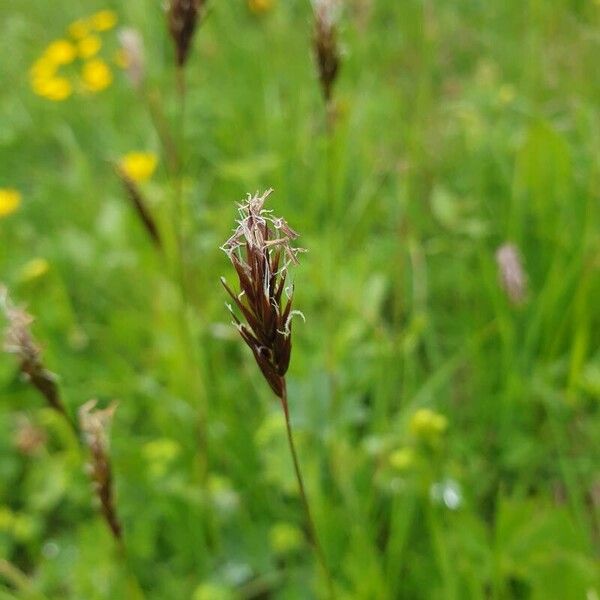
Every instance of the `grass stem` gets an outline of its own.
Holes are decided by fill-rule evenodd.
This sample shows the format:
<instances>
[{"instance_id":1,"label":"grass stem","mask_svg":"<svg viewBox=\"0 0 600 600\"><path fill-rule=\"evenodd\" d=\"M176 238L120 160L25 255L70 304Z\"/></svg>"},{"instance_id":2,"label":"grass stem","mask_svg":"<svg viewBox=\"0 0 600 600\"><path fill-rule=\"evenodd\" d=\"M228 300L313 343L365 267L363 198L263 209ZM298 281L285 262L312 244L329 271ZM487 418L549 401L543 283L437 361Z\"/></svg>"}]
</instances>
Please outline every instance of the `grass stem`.
<instances>
[{"instance_id":1,"label":"grass stem","mask_svg":"<svg viewBox=\"0 0 600 600\"><path fill-rule=\"evenodd\" d=\"M289 412L287 389L285 378L283 378L283 391L280 399L284 413L286 425L287 436L293 463L302 503L309 531L309 539L314 549L325 576L328 592L328 598L334 599L335 595L332 576L327 563L323 549L320 542L312 515L306 491L295 445Z\"/></svg>"}]
</instances>

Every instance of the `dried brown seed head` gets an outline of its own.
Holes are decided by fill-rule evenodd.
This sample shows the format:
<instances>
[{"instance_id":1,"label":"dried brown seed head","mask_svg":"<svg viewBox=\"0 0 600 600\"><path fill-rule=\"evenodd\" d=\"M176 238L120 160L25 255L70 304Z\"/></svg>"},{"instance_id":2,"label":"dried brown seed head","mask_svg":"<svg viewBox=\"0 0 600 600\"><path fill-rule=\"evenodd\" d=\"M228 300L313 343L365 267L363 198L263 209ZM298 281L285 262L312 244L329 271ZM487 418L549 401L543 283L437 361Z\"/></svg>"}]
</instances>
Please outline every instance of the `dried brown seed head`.
<instances>
[{"instance_id":1,"label":"dried brown seed head","mask_svg":"<svg viewBox=\"0 0 600 600\"><path fill-rule=\"evenodd\" d=\"M313 0L313 7L315 19L313 42L313 48L317 63L323 96L326 102L330 101L334 84L337 78L340 65L340 54L337 39L337 24L339 12L339 3L335 0Z\"/></svg>"},{"instance_id":2,"label":"dried brown seed head","mask_svg":"<svg viewBox=\"0 0 600 600\"><path fill-rule=\"evenodd\" d=\"M131 204L150 238L157 248L162 248L162 242L158 226L149 208L148 202L136 182L130 177L125 172L118 164L113 164L115 171L121 182Z\"/></svg>"},{"instance_id":3,"label":"dried brown seed head","mask_svg":"<svg viewBox=\"0 0 600 600\"><path fill-rule=\"evenodd\" d=\"M143 41L141 34L135 28L124 28L119 31L118 37L124 61L124 67L125 73L131 84L136 89L140 88L144 78L145 72L145 57Z\"/></svg>"},{"instance_id":4,"label":"dried brown seed head","mask_svg":"<svg viewBox=\"0 0 600 600\"><path fill-rule=\"evenodd\" d=\"M18 418L17 428L13 440L18 451L22 454L28 456L35 456L45 445L47 441L47 436L45 431L41 428L37 426L26 417L22 415Z\"/></svg>"},{"instance_id":5,"label":"dried brown seed head","mask_svg":"<svg viewBox=\"0 0 600 600\"><path fill-rule=\"evenodd\" d=\"M56 376L44 367L41 356L41 350L29 330L34 318L24 310L14 305L11 300L6 287L0 284L0 308L4 313L8 323L5 333L3 346L5 351L16 355L20 361L20 370L23 375L44 397L50 406L68 418L64 407L62 403L56 381Z\"/></svg>"},{"instance_id":6,"label":"dried brown seed head","mask_svg":"<svg viewBox=\"0 0 600 600\"><path fill-rule=\"evenodd\" d=\"M198 21L202 16L202 12L204 8L205 0L169 0L168 11L168 24L170 33L175 45L176 53L176 60L179 67L183 66L187 61L193 38Z\"/></svg>"},{"instance_id":7,"label":"dried brown seed head","mask_svg":"<svg viewBox=\"0 0 600 600\"><path fill-rule=\"evenodd\" d=\"M297 255L304 250L290 245L299 235L281 218L275 217L263 207L272 190L268 190L262 195L248 196L247 201L239 205L240 218L232 236L222 246L237 272L240 288L239 294L234 293L223 278L222 283L241 313L241 320L229 306L241 336L250 348L263 375L277 396L282 397L284 389L284 377L288 369L291 355L291 321L293 316L301 313L292 310L292 298L285 286L289 264L298 262Z\"/></svg>"},{"instance_id":8,"label":"dried brown seed head","mask_svg":"<svg viewBox=\"0 0 600 600\"><path fill-rule=\"evenodd\" d=\"M112 482L112 471L109 452L108 430L116 409L116 403L111 404L107 409L96 409L97 400L91 400L80 407L79 412L80 427L83 432L85 441L90 451L91 461L87 468L91 481L93 490L97 497L102 514L115 538L120 540L122 533L122 528L117 515Z\"/></svg>"}]
</instances>

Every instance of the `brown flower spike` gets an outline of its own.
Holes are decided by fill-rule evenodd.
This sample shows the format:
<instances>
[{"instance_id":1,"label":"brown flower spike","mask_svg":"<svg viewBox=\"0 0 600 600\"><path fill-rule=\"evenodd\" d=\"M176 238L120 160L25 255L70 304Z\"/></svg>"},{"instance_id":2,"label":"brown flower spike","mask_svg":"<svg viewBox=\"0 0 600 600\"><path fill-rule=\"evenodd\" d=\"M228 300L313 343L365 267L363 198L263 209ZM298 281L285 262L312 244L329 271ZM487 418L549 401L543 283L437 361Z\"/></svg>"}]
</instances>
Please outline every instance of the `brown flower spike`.
<instances>
[{"instance_id":1,"label":"brown flower spike","mask_svg":"<svg viewBox=\"0 0 600 600\"><path fill-rule=\"evenodd\" d=\"M340 56L338 47L336 25L338 8L338 2L334 0L313 0L313 4L315 20L315 27L313 41L313 46L319 72L321 87L324 99L328 104L331 98L333 85L336 80L340 64Z\"/></svg>"},{"instance_id":2,"label":"brown flower spike","mask_svg":"<svg viewBox=\"0 0 600 600\"><path fill-rule=\"evenodd\" d=\"M55 375L46 369L42 361L42 354L39 346L29 330L34 318L24 310L13 305L6 288L0 284L0 307L4 313L8 322L4 340L4 351L17 355L20 361L20 370L23 375L42 395L53 409L59 412L70 421L60 396Z\"/></svg>"},{"instance_id":3,"label":"brown flower spike","mask_svg":"<svg viewBox=\"0 0 600 600\"><path fill-rule=\"evenodd\" d=\"M241 336L252 351L259 367L274 393L280 398L284 397L285 383L284 378L289 366L291 351L291 321L293 316L302 313L292 310L292 298L285 285L289 263L297 263L297 254L303 250L290 245L299 235L290 228L284 219L272 216L271 211L264 209L264 203L273 190L268 190L262 195L249 196L246 202L239 205L240 219L233 234L222 247L231 261L237 273L241 290L239 294L235 294L222 277L222 283L246 322L241 321L229 307Z\"/></svg>"},{"instance_id":4,"label":"brown flower spike","mask_svg":"<svg viewBox=\"0 0 600 600\"><path fill-rule=\"evenodd\" d=\"M181 67L186 63L198 20L202 16L201 13L206 0L170 0L168 8L168 24L170 33L175 45L177 65Z\"/></svg>"},{"instance_id":5,"label":"brown flower spike","mask_svg":"<svg viewBox=\"0 0 600 600\"><path fill-rule=\"evenodd\" d=\"M140 189L133 179L131 179L119 165L115 164L114 169L121 182L130 202L151 240L157 248L161 249L162 243L160 233L158 227L150 210L147 202Z\"/></svg>"},{"instance_id":6,"label":"brown flower spike","mask_svg":"<svg viewBox=\"0 0 600 600\"><path fill-rule=\"evenodd\" d=\"M96 400L91 400L80 407L79 412L80 425L83 432L86 444L90 450L91 458L89 466L89 473L94 491L99 501L102 514L115 539L120 540L122 536L122 527L117 515L114 499L112 479L112 471L108 446L107 430L112 420L116 407L114 403L106 409L96 409Z\"/></svg>"}]
</instances>

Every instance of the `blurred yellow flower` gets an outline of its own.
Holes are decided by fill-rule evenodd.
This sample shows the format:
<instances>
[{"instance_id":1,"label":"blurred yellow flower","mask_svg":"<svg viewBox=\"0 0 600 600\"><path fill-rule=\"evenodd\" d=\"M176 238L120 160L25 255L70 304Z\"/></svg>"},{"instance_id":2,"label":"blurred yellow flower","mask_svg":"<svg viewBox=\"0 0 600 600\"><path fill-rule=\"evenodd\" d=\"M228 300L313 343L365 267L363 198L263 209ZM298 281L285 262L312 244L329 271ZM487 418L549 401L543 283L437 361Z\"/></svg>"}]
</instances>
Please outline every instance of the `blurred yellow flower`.
<instances>
[{"instance_id":1,"label":"blurred yellow flower","mask_svg":"<svg viewBox=\"0 0 600 600\"><path fill-rule=\"evenodd\" d=\"M391 453L389 457L389 463L391 467L399 471L404 471L410 469L414 464L416 460L416 457L414 449L409 447L398 449Z\"/></svg>"},{"instance_id":2,"label":"blurred yellow flower","mask_svg":"<svg viewBox=\"0 0 600 600\"><path fill-rule=\"evenodd\" d=\"M37 59L31 67L29 72L30 78L32 82L39 79L46 79L51 77L55 75L57 69L57 65L55 63L51 62L45 57L40 57L42 58Z\"/></svg>"},{"instance_id":3,"label":"blurred yellow flower","mask_svg":"<svg viewBox=\"0 0 600 600\"><path fill-rule=\"evenodd\" d=\"M0 188L0 218L7 216L15 212L19 207L21 203L21 195L19 191L9 188Z\"/></svg>"},{"instance_id":4,"label":"blurred yellow flower","mask_svg":"<svg viewBox=\"0 0 600 600\"><path fill-rule=\"evenodd\" d=\"M302 547L304 538L302 532L299 528L292 524L284 522L280 522L272 526L269 532L270 545L276 554L288 554Z\"/></svg>"},{"instance_id":5,"label":"blurred yellow flower","mask_svg":"<svg viewBox=\"0 0 600 600\"><path fill-rule=\"evenodd\" d=\"M0 506L0 531L6 531L11 530L15 520L15 515L9 507L5 506Z\"/></svg>"},{"instance_id":6,"label":"blurred yellow flower","mask_svg":"<svg viewBox=\"0 0 600 600\"><path fill-rule=\"evenodd\" d=\"M71 95L73 90L71 82L67 79L63 77L49 76L51 77L38 77L32 81L32 87L34 92L39 95L53 101L61 101L66 99Z\"/></svg>"},{"instance_id":7,"label":"blurred yellow flower","mask_svg":"<svg viewBox=\"0 0 600 600\"><path fill-rule=\"evenodd\" d=\"M253 13L258 14L266 12L272 9L274 5L274 0L248 0L248 7Z\"/></svg>"},{"instance_id":8,"label":"blurred yellow flower","mask_svg":"<svg viewBox=\"0 0 600 600\"><path fill-rule=\"evenodd\" d=\"M43 57L48 61L57 65L61 65L70 63L75 59L77 52L75 46L70 41L63 39L58 39L51 43L44 52Z\"/></svg>"},{"instance_id":9,"label":"blurred yellow flower","mask_svg":"<svg viewBox=\"0 0 600 600\"><path fill-rule=\"evenodd\" d=\"M123 156L119 162L119 166L126 176L134 181L139 182L145 181L151 177L155 170L158 162L156 154L145 152L130 152Z\"/></svg>"},{"instance_id":10,"label":"blurred yellow flower","mask_svg":"<svg viewBox=\"0 0 600 600\"><path fill-rule=\"evenodd\" d=\"M85 59L89 58L97 54L101 48L102 44L100 37L92 34L84 37L79 41L77 47L79 56Z\"/></svg>"},{"instance_id":11,"label":"blurred yellow flower","mask_svg":"<svg viewBox=\"0 0 600 600\"><path fill-rule=\"evenodd\" d=\"M83 19L78 19L70 24L68 28L69 34L74 38L79 39L84 37L88 35L90 27L87 20Z\"/></svg>"},{"instance_id":12,"label":"blurred yellow flower","mask_svg":"<svg viewBox=\"0 0 600 600\"><path fill-rule=\"evenodd\" d=\"M93 59L84 64L81 74L84 86L87 91L96 92L103 90L111 84L113 78L112 73L108 65L101 59Z\"/></svg>"},{"instance_id":13,"label":"blurred yellow flower","mask_svg":"<svg viewBox=\"0 0 600 600\"><path fill-rule=\"evenodd\" d=\"M49 262L43 258L39 257L31 260L25 264L21 271L21 280L27 282L40 278L48 272L50 267Z\"/></svg>"},{"instance_id":14,"label":"blurred yellow flower","mask_svg":"<svg viewBox=\"0 0 600 600\"><path fill-rule=\"evenodd\" d=\"M194 592L192 596L192 600L232 600L234 597L233 593L228 588L217 583L206 582L199 585Z\"/></svg>"},{"instance_id":15,"label":"blurred yellow flower","mask_svg":"<svg viewBox=\"0 0 600 600\"><path fill-rule=\"evenodd\" d=\"M12 530L13 535L16 540L23 542L29 541L33 536L35 532L35 522L31 516L22 513L15 515Z\"/></svg>"},{"instance_id":16,"label":"blurred yellow flower","mask_svg":"<svg viewBox=\"0 0 600 600\"><path fill-rule=\"evenodd\" d=\"M410 421L410 432L417 437L426 439L434 438L444 433L449 425L446 417L429 409L418 409L413 415Z\"/></svg>"},{"instance_id":17,"label":"blurred yellow flower","mask_svg":"<svg viewBox=\"0 0 600 600\"><path fill-rule=\"evenodd\" d=\"M500 88L498 93L498 97L499 101L502 105L507 105L511 103L516 97L516 90L514 86L510 84L503 84Z\"/></svg>"},{"instance_id":18,"label":"blurred yellow flower","mask_svg":"<svg viewBox=\"0 0 600 600\"><path fill-rule=\"evenodd\" d=\"M98 31L103 31L111 29L116 25L117 21L117 16L115 12L111 10L103 10L96 13L90 17L90 22L93 28L94 28Z\"/></svg>"}]
</instances>

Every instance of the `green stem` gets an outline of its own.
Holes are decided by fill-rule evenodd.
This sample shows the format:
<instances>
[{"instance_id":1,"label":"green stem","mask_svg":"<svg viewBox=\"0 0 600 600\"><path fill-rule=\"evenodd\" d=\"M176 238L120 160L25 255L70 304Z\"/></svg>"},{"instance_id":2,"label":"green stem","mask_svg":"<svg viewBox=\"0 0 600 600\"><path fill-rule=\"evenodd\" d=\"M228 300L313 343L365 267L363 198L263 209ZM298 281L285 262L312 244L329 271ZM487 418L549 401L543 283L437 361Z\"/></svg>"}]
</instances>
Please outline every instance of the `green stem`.
<instances>
[{"instance_id":1,"label":"green stem","mask_svg":"<svg viewBox=\"0 0 600 600\"><path fill-rule=\"evenodd\" d=\"M288 442L293 461L294 468L307 523L309 530L309 539L314 549L325 576L328 590L328 597L333 600L335 596L332 576L327 564L324 552L318 537L307 496L295 445L290 419L288 401L286 380L282 377L283 383L283 390L280 398L285 417Z\"/></svg>"}]
</instances>

